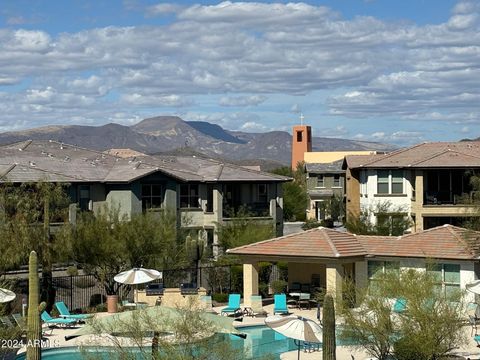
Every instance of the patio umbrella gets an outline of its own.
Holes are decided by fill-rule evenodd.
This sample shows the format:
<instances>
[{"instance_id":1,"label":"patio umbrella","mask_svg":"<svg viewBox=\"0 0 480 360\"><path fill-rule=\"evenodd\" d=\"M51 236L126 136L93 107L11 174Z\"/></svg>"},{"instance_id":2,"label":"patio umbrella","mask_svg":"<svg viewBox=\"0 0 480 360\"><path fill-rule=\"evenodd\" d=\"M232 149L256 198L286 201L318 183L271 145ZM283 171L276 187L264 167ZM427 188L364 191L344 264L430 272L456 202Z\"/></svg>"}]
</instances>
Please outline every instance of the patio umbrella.
<instances>
[{"instance_id":1,"label":"patio umbrella","mask_svg":"<svg viewBox=\"0 0 480 360\"><path fill-rule=\"evenodd\" d=\"M275 331L287 337L294 339L295 344L298 346L298 359L300 359L300 348L301 342L320 343L322 342L322 329L320 325L310 319L295 315L284 316L274 315L275 316L270 316L265 319L265 324Z\"/></svg>"},{"instance_id":2,"label":"patio umbrella","mask_svg":"<svg viewBox=\"0 0 480 360\"><path fill-rule=\"evenodd\" d=\"M118 313L113 315L95 318L85 325L72 335L64 338L67 340L83 335L89 335L101 333L113 333L118 336L124 333L128 333L132 331L147 332L172 333L175 329L175 323L182 319L183 316L188 316L184 310L162 306L153 306L146 308ZM215 333L224 333L237 335L243 338L246 336L238 331L233 325L234 318L224 317L214 314L201 312L199 315L209 326L210 334L200 334L198 335L209 336Z\"/></svg>"},{"instance_id":3,"label":"patio umbrella","mask_svg":"<svg viewBox=\"0 0 480 360\"><path fill-rule=\"evenodd\" d=\"M476 280L472 282L465 285L467 290L475 294L480 294L480 280Z\"/></svg>"},{"instance_id":4,"label":"patio umbrella","mask_svg":"<svg viewBox=\"0 0 480 360\"><path fill-rule=\"evenodd\" d=\"M11 301L15 299L16 295L15 293L7 289L0 288L0 303L6 303Z\"/></svg>"},{"instance_id":5,"label":"patio umbrella","mask_svg":"<svg viewBox=\"0 0 480 360\"><path fill-rule=\"evenodd\" d=\"M145 283L158 279L162 277L162 273L156 270L152 269L137 268L133 268L118 274L113 278L116 282L124 284L133 285Z\"/></svg>"}]
</instances>

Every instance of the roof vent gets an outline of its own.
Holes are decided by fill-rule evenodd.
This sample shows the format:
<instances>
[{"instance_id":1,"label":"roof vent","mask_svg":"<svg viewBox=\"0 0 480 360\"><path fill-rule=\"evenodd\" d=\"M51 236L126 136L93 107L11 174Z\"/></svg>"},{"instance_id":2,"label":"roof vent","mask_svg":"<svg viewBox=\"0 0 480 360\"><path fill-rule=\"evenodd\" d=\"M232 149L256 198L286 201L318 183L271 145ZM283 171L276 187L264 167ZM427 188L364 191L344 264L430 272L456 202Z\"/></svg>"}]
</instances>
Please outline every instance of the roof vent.
<instances>
[{"instance_id":1,"label":"roof vent","mask_svg":"<svg viewBox=\"0 0 480 360\"><path fill-rule=\"evenodd\" d=\"M134 169L138 169L140 166L142 162L140 160L136 165L135 163Z\"/></svg>"},{"instance_id":2,"label":"roof vent","mask_svg":"<svg viewBox=\"0 0 480 360\"><path fill-rule=\"evenodd\" d=\"M54 156L52 153L48 153L47 156L51 158L55 157Z\"/></svg>"},{"instance_id":3,"label":"roof vent","mask_svg":"<svg viewBox=\"0 0 480 360\"><path fill-rule=\"evenodd\" d=\"M63 142L61 142L60 146L60 150L61 148L63 151L64 147L63 144L64 146Z\"/></svg>"},{"instance_id":4,"label":"roof vent","mask_svg":"<svg viewBox=\"0 0 480 360\"><path fill-rule=\"evenodd\" d=\"M71 160L72 159L68 156L65 156L64 161L65 162L67 162Z\"/></svg>"},{"instance_id":5,"label":"roof vent","mask_svg":"<svg viewBox=\"0 0 480 360\"><path fill-rule=\"evenodd\" d=\"M133 157L133 158L129 160L129 163L135 162L136 160L136 156Z\"/></svg>"},{"instance_id":6,"label":"roof vent","mask_svg":"<svg viewBox=\"0 0 480 360\"><path fill-rule=\"evenodd\" d=\"M32 161L29 161L29 165L32 167L35 167L36 165L36 163Z\"/></svg>"}]
</instances>

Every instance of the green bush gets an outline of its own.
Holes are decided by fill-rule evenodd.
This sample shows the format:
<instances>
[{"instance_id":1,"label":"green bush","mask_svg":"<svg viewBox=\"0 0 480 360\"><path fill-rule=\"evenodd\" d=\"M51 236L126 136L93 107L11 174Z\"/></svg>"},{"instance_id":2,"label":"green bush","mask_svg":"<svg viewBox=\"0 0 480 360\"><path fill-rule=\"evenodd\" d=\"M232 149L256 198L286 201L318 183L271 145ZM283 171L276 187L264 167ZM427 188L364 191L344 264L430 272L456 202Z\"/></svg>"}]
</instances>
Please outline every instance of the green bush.
<instances>
[{"instance_id":1,"label":"green bush","mask_svg":"<svg viewBox=\"0 0 480 360\"><path fill-rule=\"evenodd\" d=\"M78 274L78 268L75 266L68 266L66 270L67 275L72 276L77 276Z\"/></svg>"},{"instance_id":2,"label":"green bush","mask_svg":"<svg viewBox=\"0 0 480 360\"><path fill-rule=\"evenodd\" d=\"M272 282L271 287L273 291L274 294L284 293L287 286L288 285L286 281L282 280L276 280Z\"/></svg>"},{"instance_id":3,"label":"green bush","mask_svg":"<svg viewBox=\"0 0 480 360\"><path fill-rule=\"evenodd\" d=\"M311 229L313 228L317 228L323 225L322 224L322 223L317 221L316 219L307 219L303 225L302 224L302 229L305 230Z\"/></svg>"},{"instance_id":4,"label":"green bush","mask_svg":"<svg viewBox=\"0 0 480 360\"><path fill-rule=\"evenodd\" d=\"M269 287L267 283L259 283L258 287L259 295L261 295L263 297L268 297L269 295Z\"/></svg>"},{"instance_id":5,"label":"green bush","mask_svg":"<svg viewBox=\"0 0 480 360\"><path fill-rule=\"evenodd\" d=\"M216 293L212 294L212 300L218 303L227 303L228 301L228 294L222 293Z\"/></svg>"},{"instance_id":6,"label":"green bush","mask_svg":"<svg viewBox=\"0 0 480 360\"><path fill-rule=\"evenodd\" d=\"M88 277L81 277L74 280L74 285L79 288L83 288L81 289L92 287L96 285L96 281L94 278Z\"/></svg>"}]
</instances>

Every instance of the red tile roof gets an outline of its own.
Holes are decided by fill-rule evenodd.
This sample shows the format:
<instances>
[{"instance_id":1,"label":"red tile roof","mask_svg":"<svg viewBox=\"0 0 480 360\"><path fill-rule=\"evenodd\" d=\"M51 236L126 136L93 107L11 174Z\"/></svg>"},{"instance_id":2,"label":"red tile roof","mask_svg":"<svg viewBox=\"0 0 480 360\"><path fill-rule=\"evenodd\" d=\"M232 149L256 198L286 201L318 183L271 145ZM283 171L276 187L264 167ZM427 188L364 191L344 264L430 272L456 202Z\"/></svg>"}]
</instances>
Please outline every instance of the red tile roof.
<instances>
[{"instance_id":1,"label":"red tile roof","mask_svg":"<svg viewBox=\"0 0 480 360\"><path fill-rule=\"evenodd\" d=\"M345 232L320 227L315 229L280 237L227 250L228 254L242 255L319 258L343 258L363 256L412 257L444 259L472 260L477 258L472 250L472 243L480 243L480 233L449 225L445 225L416 233L397 237L389 236L375 236L355 235Z\"/></svg>"},{"instance_id":2,"label":"red tile roof","mask_svg":"<svg viewBox=\"0 0 480 360\"><path fill-rule=\"evenodd\" d=\"M480 141L466 141L457 143L441 142L436 142L419 144L409 148L402 149L383 155L351 155L345 157L344 167L355 168L401 168L405 167L418 168L426 168L433 167L437 168L466 167L480 167Z\"/></svg>"},{"instance_id":3,"label":"red tile roof","mask_svg":"<svg viewBox=\"0 0 480 360\"><path fill-rule=\"evenodd\" d=\"M228 254L245 255L284 256L304 257L325 258L336 258L360 256L366 255L365 249L357 240L355 236L349 233L320 227L302 232L288 235L227 250Z\"/></svg>"},{"instance_id":4,"label":"red tile roof","mask_svg":"<svg viewBox=\"0 0 480 360\"><path fill-rule=\"evenodd\" d=\"M357 236L358 239L365 248L369 255L382 256L431 258L438 259L453 259L470 260L476 258L472 249L473 247L471 243L475 240L480 238L480 233L471 231L450 225L444 225L420 232L397 237L387 236Z\"/></svg>"}]
</instances>

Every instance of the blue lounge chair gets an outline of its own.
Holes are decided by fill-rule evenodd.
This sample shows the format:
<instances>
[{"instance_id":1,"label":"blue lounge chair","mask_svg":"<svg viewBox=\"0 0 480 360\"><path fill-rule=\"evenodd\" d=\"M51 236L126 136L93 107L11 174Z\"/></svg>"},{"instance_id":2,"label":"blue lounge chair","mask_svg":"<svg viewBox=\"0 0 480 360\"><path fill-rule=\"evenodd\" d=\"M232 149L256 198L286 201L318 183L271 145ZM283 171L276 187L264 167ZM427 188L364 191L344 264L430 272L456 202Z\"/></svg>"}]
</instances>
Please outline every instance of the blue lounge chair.
<instances>
[{"instance_id":1,"label":"blue lounge chair","mask_svg":"<svg viewBox=\"0 0 480 360\"><path fill-rule=\"evenodd\" d=\"M61 301L55 303L55 307L56 307L60 315L59 316L60 318L69 319L81 320L85 320L92 317L94 315L92 314L71 314L69 310L63 301Z\"/></svg>"},{"instance_id":2,"label":"blue lounge chair","mask_svg":"<svg viewBox=\"0 0 480 360\"><path fill-rule=\"evenodd\" d=\"M284 294L275 294L274 297L274 315L278 313L284 314L288 314L289 312L287 306L286 295Z\"/></svg>"},{"instance_id":3,"label":"blue lounge chair","mask_svg":"<svg viewBox=\"0 0 480 360\"><path fill-rule=\"evenodd\" d=\"M241 312L240 305L240 298L241 298L240 294L229 294L229 299L227 307L223 308L221 312L221 315L227 314L226 315L232 314L236 315L237 313Z\"/></svg>"},{"instance_id":4,"label":"blue lounge chair","mask_svg":"<svg viewBox=\"0 0 480 360\"><path fill-rule=\"evenodd\" d=\"M397 298L392 308L392 311L397 313L401 313L405 311L406 309L407 302L406 299L402 298Z\"/></svg>"},{"instance_id":5,"label":"blue lounge chair","mask_svg":"<svg viewBox=\"0 0 480 360\"><path fill-rule=\"evenodd\" d=\"M71 326L77 323L78 320L74 319L56 318L52 318L46 311L42 311L41 318L44 323L50 326L56 326L54 325L65 326Z\"/></svg>"}]
</instances>

